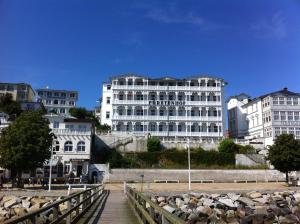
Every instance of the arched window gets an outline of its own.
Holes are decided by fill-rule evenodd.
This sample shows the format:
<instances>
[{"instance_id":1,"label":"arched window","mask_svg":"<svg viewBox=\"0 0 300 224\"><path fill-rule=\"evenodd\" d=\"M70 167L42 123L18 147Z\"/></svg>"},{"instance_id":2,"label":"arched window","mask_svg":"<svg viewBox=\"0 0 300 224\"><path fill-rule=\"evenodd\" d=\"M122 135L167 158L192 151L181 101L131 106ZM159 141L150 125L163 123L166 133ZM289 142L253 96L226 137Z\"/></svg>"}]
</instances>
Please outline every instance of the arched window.
<instances>
[{"instance_id":1,"label":"arched window","mask_svg":"<svg viewBox=\"0 0 300 224\"><path fill-rule=\"evenodd\" d=\"M66 152L68 152L73 150L73 145L71 141L67 141L66 143L65 141L64 150Z\"/></svg>"},{"instance_id":2,"label":"arched window","mask_svg":"<svg viewBox=\"0 0 300 224\"><path fill-rule=\"evenodd\" d=\"M55 141L55 143L53 145L53 152L58 152L60 148L60 144L59 141Z\"/></svg>"},{"instance_id":3,"label":"arched window","mask_svg":"<svg viewBox=\"0 0 300 224\"><path fill-rule=\"evenodd\" d=\"M77 147L77 151L80 152L84 152L85 150L85 142L84 141L80 141L79 143L78 141Z\"/></svg>"}]
</instances>

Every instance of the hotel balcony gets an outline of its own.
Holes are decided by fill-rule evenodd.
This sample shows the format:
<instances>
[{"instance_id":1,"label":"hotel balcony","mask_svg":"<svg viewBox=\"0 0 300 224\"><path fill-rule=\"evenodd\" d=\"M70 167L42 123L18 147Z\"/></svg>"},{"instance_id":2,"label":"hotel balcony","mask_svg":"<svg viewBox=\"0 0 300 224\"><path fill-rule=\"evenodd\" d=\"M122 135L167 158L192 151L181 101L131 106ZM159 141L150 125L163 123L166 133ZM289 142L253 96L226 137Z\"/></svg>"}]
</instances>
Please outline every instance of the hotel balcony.
<instances>
[{"instance_id":1,"label":"hotel balcony","mask_svg":"<svg viewBox=\"0 0 300 224\"><path fill-rule=\"evenodd\" d=\"M204 116L206 117L196 116L143 116L133 115L129 116L125 115L113 115L112 120L121 121L175 121L182 121L201 122L222 122L222 117Z\"/></svg>"},{"instance_id":2,"label":"hotel balcony","mask_svg":"<svg viewBox=\"0 0 300 224\"><path fill-rule=\"evenodd\" d=\"M142 85L113 85L112 88L112 90L135 90L154 91L167 91L165 90L174 91L221 91L222 87L220 86L160 86Z\"/></svg>"},{"instance_id":3,"label":"hotel balcony","mask_svg":"<svg viewBox=\"0 0 300 224\"><path fill-rule=\"evenodd\" d=\"M152 135L150 136L168 137L222 137L222 133L220 132L179 132L173 131L175 132L157 131L150 131L144 132L140 131L138 131L130 132L131 133L129 134L133 134L137 136L144 136L148 134ZM114 132L116 133L125 135L129 133L129 132L115 131Z\"/></svg>"},{"instance_id":4,"label":"hotel balcony","mask_svg":"<svg viewBox=\"0 0 300 224\"><path fill-rule=\"evenodd\" d=\"M153 101L151 100L125 100L113 99L113 105L149 105L149 101ZM222 104L222 102L220 101L184 101L185 103L184 107L185 106L221 106ZM162 100L165 101L169 101L167 100ZM159 99L158 101L160 101ZM157 106L159 106L158 104Z\"/></svg>"},{"instance_id":5,"label":"hotel balcony","mask_svg":"<svg viewBox=\"0 0 300 224\"><path fill-rule=\"evenodd\" d=\"M65 129L52 129L52 132L56 135L76 135L80 136L79 135L89 136L93 133L91 131L87 130L81 130Z\"/></svg>"}]
</instances>

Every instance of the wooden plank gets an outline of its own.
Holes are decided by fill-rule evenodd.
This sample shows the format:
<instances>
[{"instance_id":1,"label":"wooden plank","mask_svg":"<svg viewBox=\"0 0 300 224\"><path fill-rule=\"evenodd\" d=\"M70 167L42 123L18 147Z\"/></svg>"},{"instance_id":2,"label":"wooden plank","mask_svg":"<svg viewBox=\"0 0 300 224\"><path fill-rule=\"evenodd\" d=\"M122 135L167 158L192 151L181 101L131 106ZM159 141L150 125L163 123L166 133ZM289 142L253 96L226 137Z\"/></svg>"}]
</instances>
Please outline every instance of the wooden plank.
<instances>
[{"instance_id":1,"label":"wooden plank","mask_svg":"<svg viewBox=\"0 0 300 224\"><path fill-rule=\"evenodd\" d=\"M99 219L95 222L93 223L110 224L138 224L138 222L134 214L128 205L127 199L124 194L120 191L110 191L109 195L102 213Z\"/></svg>"}]
</instances>

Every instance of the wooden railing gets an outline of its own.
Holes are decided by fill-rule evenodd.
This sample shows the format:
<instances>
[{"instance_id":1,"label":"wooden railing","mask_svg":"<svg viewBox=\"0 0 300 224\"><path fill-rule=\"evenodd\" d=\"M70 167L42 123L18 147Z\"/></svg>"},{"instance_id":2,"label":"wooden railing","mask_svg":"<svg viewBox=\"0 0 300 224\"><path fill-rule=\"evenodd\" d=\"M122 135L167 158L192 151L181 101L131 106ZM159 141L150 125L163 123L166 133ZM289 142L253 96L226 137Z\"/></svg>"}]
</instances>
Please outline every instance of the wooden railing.
<instances>
[{"instance_id":1,"label":"wooden railing","mask_svg":"<svg viewBox=\"0 0 300 224\"><path fill-rule=\"evenodd\" d=\"M184 224L185 222L181 219L174 215L166 211L166 210L159 206L149 198L131 187L126 184L125 185L125 191L128 198L129 204L135 213L140 223L144 223L155 224L159 223L164 224Z\"/></svg>"},{"instance_id":2,"label":"wooden railing","mask_svg":"<svg viewBox=\"0 0 300 224\"><path fill-rule=\"evenodd\" d=\"M53 219L49 223L67 223L65 224L75 223L91 206L101 195L103 191L103 185L99 185L89 189L73 194L61 200L52 203L35 211L26 214L22 216L11 219L3 223L6 224L29 223L35 224L36 223L40 223L39 218L42 214L49 211L48 218L51 213L53 215ZM65 204L63 203L67 203L67 209L62 214L59 210L60 205Z\"/></svg>"}]
</instances>

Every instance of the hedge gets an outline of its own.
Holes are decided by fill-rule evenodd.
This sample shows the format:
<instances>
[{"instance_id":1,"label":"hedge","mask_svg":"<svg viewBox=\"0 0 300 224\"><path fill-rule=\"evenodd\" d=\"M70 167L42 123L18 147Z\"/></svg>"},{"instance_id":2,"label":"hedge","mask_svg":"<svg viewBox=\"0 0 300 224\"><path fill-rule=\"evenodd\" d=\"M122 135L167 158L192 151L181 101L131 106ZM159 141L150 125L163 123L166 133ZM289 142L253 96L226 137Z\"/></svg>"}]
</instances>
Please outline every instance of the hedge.
<instances>
[{"instance_id":1,"label":"hedge","mask_svg":"<svg viewBox=\"0 0 300 224\"><path fill-rule=\"evenodd\" d=\"M171 151L150 152L128 153L124 154L124 159L131 161L136 161L131 163L134 167L131 168L187 168L187 151ZM226 153L222 153L215 151L203 151L199 150L197 151L191 152L191 168L199 168L220 167L218 168L227 167L234 167L235 163L235 158L234 154Z\"/></svg>"}]
</instances>

